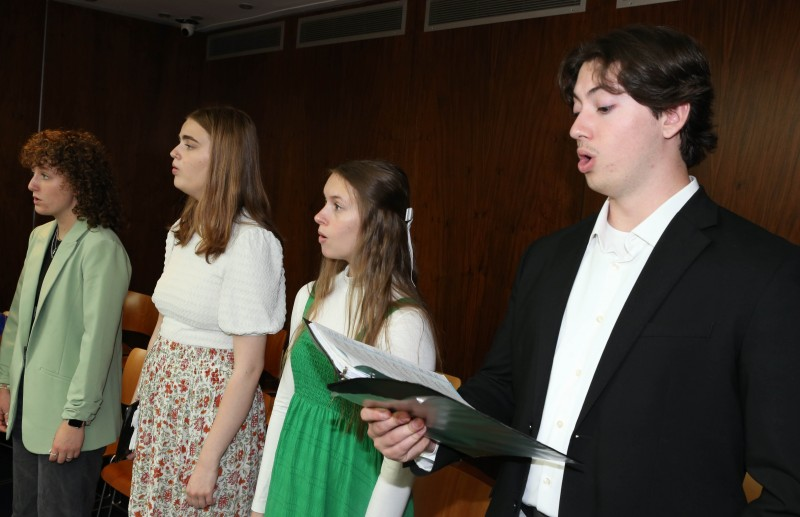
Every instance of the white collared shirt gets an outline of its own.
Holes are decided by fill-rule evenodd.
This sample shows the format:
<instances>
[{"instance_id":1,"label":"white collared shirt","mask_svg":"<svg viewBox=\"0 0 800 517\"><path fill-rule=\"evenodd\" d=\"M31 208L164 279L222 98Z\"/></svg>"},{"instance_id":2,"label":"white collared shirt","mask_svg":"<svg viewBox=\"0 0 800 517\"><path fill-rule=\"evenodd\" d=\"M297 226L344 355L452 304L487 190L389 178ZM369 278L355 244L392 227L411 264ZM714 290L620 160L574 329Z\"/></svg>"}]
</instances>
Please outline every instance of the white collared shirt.
<instances>
[{"instance_id":1,"label":"white collared shirt","mask_svg":"<svg viewBox=\"0 0 800 517\"><path fill-rule=\"evenodd\" d=\"M579 415L603 351L623 306L657 242L675 215L700 187L691 175L689 184L674 195L629 233L621 232L608 225L609 201L605 202L595 224L576 278L563 316L537 440L566 454ZM550 517L558 517L564 463L533 460L522 501Z\"/></svg>"}]
</instances>

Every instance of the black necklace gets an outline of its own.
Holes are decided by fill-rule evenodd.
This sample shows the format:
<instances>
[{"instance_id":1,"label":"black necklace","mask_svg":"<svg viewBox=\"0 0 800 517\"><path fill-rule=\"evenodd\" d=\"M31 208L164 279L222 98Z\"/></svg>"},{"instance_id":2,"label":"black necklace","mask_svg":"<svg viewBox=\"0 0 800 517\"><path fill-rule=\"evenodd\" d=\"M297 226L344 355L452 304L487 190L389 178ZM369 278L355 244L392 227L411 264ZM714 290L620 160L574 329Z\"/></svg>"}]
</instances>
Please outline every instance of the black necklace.
<instances>
[{"instance_id":1,"label":"black necklace","mask_svg":"<svg viewBox=\"0 0 800 517\"><path fill-rule=\"evenodd\" d=\"M52 237L50 248L51 259L53 258L59 246L61 241L59 240L58 239L58 235L59 231L57 226L56 232L54 232L53 239Z\"/></svg>"}]
</instances>

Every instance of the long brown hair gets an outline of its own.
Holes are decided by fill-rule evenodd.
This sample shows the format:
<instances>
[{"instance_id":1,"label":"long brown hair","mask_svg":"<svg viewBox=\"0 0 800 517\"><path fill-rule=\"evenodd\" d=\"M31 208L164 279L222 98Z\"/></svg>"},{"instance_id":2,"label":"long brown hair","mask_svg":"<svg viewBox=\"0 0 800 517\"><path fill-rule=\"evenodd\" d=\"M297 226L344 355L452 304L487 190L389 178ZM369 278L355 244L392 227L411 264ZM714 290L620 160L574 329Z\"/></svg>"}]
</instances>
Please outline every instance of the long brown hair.
<instances>
[{"instance_id":1,"label":"long brown hair","mask_svg":"<svg viewBox=\"0 0 800 517\"><path fill-rule=\"evenodd\" d=\"M407 176L401 168L389 162L373 160L359 160L344 163L327 171L341 177L353 191L360 213L360 229L355 258L350 265L351 286L349 307L356 307L355 314L349 314L347 325L349 335L374 346L391 309L410 305L420 312L433 331L432 319L412 278L415 273L407 232L406 211L410 206L410 191ZM309 313L310 320L333 288L335 276L347 266L347 262L323 257L318 278L315 284L313 301Z\"/></svg>"},{"instance_id":2,"label":"long brown hair","mask_svg":"<svg viewBox=\"0 0 800 517\"><path fill-rule=\"evenodd\" d=\"M175 232L177 244L186 244L196 232L203 238L196 251L197 255L204 254L209 263L224 252L231 236L233 223L243 212L260 226L269 230L280 240L278 232L272 219L270 203L262 182L259 161L259 147L255 125L249 115L238 109L226 106L199 109L186 116L201 126L210 136L211 146L208 184L201 199L187 198Z\"/></svg>"}]
</instances>

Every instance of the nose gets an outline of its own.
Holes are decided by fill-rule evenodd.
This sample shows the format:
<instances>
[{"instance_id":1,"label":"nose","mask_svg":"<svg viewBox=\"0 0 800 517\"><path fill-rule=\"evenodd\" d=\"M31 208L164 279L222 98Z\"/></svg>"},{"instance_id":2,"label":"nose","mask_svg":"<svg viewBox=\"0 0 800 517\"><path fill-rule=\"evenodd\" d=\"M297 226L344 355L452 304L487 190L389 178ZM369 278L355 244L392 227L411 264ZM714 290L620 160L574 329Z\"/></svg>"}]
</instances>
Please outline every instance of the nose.
<instances>
[{"instance_id":1,"label":"nose","mask_svg":"<svg viewBox=\"0 0 800 517\"><path fill-rule=\"evenodd\" d=\"M179 156L178 151L180 144L178 144L171 150L169 154L171 158L176 159L178 159Z\"/></svg>"},{"instance_id":2,"label":"nose","mask_svg":"<svg viewBox=\"0 0 800 517\"><path fill-rule=\"evenodd\" d=\"M577 140L588 137L588 130L586 126L585 122L580 113L578 113L570 129L569 133L571 138Z\"/></svg>"},{"instance_id":3,"label":"nose","mask_svg":"<svg viewBox=\"0 0 800 517\"><path fill-rule=\"evenodd\" d=\"M325 217L324 216L324 206L320 211L315 214L313 220L319 225L324 225L326 221Z\"/></svg>"},{"instance_id":4,"label":"nose","mask_svg":"<svg viewBox=\"0 0 800 517\"><path fill-rule=\"evenodd\" d=\"M28 190L33 192L34 191L38 190L38 182L36 177L35 175L31 177L31 179L28 184Z\"/></svg>"}]
</instances>

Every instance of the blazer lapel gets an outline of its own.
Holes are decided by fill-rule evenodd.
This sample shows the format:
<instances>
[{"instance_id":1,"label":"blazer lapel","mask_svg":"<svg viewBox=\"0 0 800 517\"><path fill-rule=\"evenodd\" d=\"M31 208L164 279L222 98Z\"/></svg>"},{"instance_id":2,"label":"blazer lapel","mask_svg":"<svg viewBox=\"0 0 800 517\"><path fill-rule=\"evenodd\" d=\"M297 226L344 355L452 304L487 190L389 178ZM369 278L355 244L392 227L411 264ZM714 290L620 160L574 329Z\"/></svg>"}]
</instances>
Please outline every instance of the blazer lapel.
<instances>
[{"instance_id":1,"label":"blazer lapel","mask_svg":"<svg viewBox=\"0 0 800 517\"><path fill-rule=\"evenodd\" d=\"M36 229L29 246L29 250L26 256L24 276L22 283L25 288L21 291L18 315L17 343L27 343L30 334L36 297L36 289L45 253L47 252L50 238L55 230L55 220Z\"/></svg>"},{"instance_id":2,"label":"blazer lapel","mask_svg":"<svg viewBox=\"0 0 800 517\"><path fill-rule=\"evenodd\" d=\"M70 259L76 248L77 244L88 230L88 224L84 221L78 220L73 226L64 238L48 269L43 280L36 310L36 314L38 315L55 281ZM45 252L49 252L48 248ZM37 285L38 282L33 284Z\"/></svg>"},{"instance_id":3,"label":"blazer lapel","mask_svg":"<svg viewBox=\"0 0 800 517\"><path fill-rule=\"evenodd\" d=\"M595 403L655 312L686 270L711 241L701 230L717 223L717 208L701 188L676 215L670 223L654 249L624 305L604 350L577 421L578 426Z\"/></svg>"}]
</instances>

